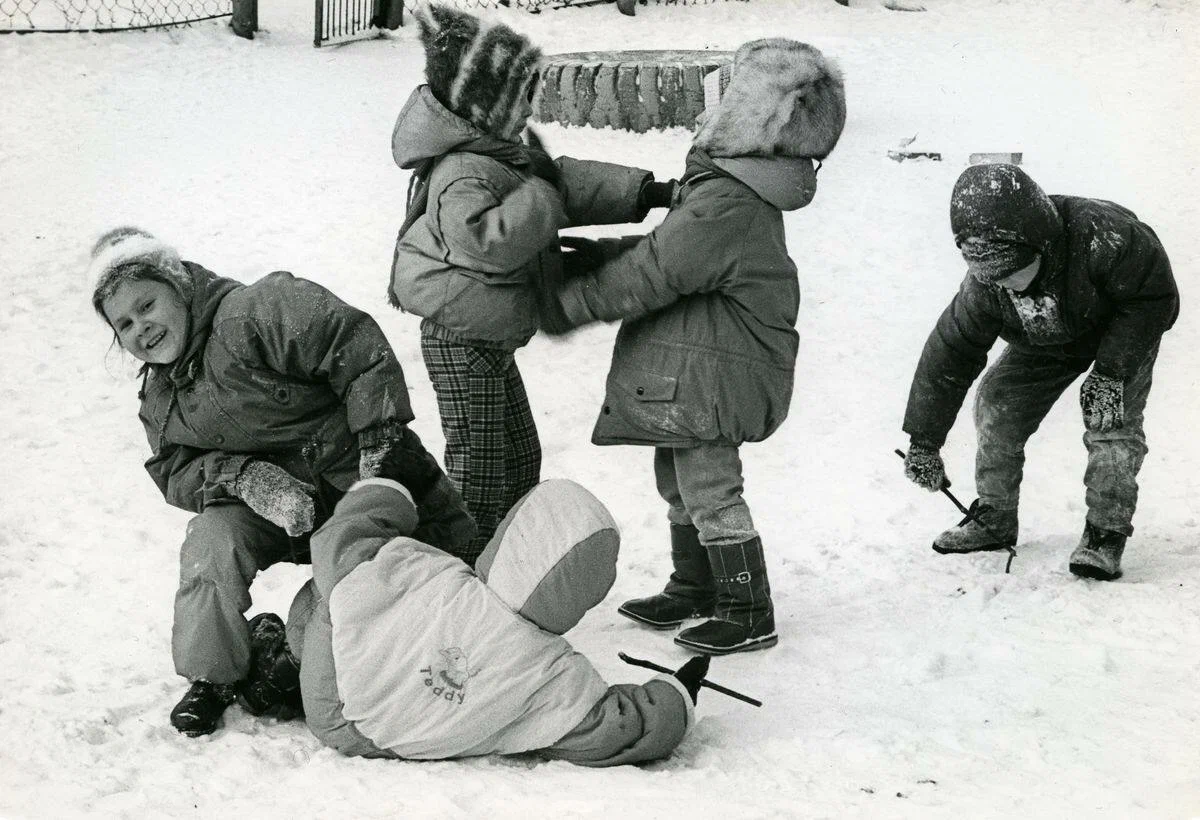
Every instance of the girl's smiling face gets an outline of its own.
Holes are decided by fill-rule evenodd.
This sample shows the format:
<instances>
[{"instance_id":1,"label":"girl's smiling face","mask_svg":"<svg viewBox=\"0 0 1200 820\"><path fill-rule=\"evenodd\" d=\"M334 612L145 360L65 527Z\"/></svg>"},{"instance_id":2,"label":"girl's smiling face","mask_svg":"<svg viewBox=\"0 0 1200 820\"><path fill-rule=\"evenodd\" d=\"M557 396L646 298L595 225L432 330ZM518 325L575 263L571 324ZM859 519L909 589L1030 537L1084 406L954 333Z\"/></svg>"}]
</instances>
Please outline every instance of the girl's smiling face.
<instances>
[{"instance_id":1,"label":"girl's smiling face","mask_svg":"<svg viewBox=\"0 0 1200 820\"><path fill-rule=\"evenodd\" d=\"M187 337L189 314L175 289L163 282L151 279L137 279L122 283L102 304L104 315L116 333L121 347L137 359L150 364L169 364L177 360L184 351Z\"/></svg>"}]
</instances>

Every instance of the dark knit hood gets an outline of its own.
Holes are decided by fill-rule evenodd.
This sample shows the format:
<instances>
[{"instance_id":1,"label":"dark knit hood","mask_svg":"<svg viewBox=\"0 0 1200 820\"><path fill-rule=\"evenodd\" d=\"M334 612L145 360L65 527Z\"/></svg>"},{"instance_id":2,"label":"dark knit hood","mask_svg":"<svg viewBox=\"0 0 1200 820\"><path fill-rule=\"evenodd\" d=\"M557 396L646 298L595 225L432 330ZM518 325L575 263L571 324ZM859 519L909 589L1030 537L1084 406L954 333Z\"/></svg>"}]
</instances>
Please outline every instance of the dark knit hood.
<instances>
[{"instance_id":1,"label":"dark knit hood","mask_svg":"<svg viewBox=\"0 0 1200 820\"><path fill-rule=\"evenodd\" d=\"M961 174L953 189L950 206L951 227L957 244L962 244L967 238L974 237L990 242L1026 245L1039 252L1046 251L1063 230L1062 220L1050 197L1019 166L997 163L971 166Z\"/></svg>"}]
</instances>

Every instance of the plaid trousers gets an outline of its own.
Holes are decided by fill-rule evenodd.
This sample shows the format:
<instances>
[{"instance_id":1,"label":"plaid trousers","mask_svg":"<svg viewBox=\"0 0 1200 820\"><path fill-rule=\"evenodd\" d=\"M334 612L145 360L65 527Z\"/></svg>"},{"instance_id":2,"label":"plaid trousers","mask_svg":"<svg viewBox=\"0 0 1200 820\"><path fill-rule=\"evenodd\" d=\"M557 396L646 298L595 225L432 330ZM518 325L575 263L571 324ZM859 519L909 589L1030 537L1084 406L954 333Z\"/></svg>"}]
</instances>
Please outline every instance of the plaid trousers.
<instances>
[{"instance_id":1,"label":"plaid trousers","mask_svg":"<svg viewBox=\"0 0 1200 820\"><path fill-rule=\"evenodd\" d=\"M420 349L436 395L446 446L444 461L448 476L457 485L479 530L463 559L472 565L509 509L540 481L541 447L525 389L512 352L460 344L422 335Z\"/></svg>"}]
</instances>

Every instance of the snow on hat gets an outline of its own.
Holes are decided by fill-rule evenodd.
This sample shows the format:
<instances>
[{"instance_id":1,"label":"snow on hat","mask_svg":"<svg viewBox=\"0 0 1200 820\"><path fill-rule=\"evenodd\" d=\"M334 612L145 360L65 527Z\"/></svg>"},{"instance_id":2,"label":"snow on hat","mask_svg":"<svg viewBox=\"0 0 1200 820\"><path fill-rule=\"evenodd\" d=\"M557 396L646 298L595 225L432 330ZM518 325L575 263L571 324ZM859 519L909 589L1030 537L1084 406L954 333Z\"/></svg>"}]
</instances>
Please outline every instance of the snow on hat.
<instances>
[{"instance_id":1,"label":"snow on hat","mask_svg":"<svg viewBox=\"0 0 1200 820\"><path fill-rule=\"evenodd\" d=\"M185 303L190 302L193 286L192 279L175 250L139 227L123 226L111 230L102 235L93 246L86 277L93 304L98 311L102 303L124 282L146 278L160 279L175 288Z\"/></svg>"},{"instance_id":2,"label":"snow on hat","mask_svg":"<svg viewBox=\"0 0 1200 820\"><path fill-rule=\"evenodd\" d=\"M772 156L776 155L822 159L833 150L843 129L846 113L843 79L837 66L811 45L783 38L767 38L744 43L735 53L732 67L719 69L712 79L706 78L706 107L713 99L720 99L715 109L707 109L693 144L715 157Z\"/></svg>"},{"instance_id":3,"label":"snow on hat","mask_svg":"<svg viewBox=\"0 0 1200 820\"><path fill-rule=\"evenodd\" d=\"M1061 217L1049 197L1026 172L1014 165L1003 163L987 163L968 167L960 175L953 189L950 206L951 228L972 276L982 282L996 282L1032 265L1037 254L1044 251L1062 230Z\"/></svg>"},{"instance_id":4,"label":"snow on hat","mask_svg":"<svg viewBox=\"0 0 1200 820\"><path fill-rule=\"evenodd\" d=\"M1031 246L1035 251L1044 249L1063 229L1061 219L1051 199L1027 173L1017 166L1004 163L990 163L970 166L961 173L953 188L950 205L951 226L956 242L961 246L969 237L995 243L1004 242Z\"/></svg>"},{"instance_id":5,"label":"snow on hat","mask_svg":"<svg viewBox=\"0 0 1200 820\"><path fill-rule=\"evenodd\" d=\"M576 624L589 609L604 599L615 580L620 536L617 526L605 506L585 488L567 479L549 479L540 483L513 506L476 562L476 571L493 591L517 613L547 631L561 635Z\"/></svg>"},{"instance_id":6,"label":"snow on hat","mask_svg":"<svg viewBox=\"0 0 1200 820\"><path fill-rule=\"evenodd\" d=\"M518 103L540 68L542 53L530 40L503 24L485 21L464 12L440 5L431 4L417 14L421 40L426 52L426 80L433 94L443 106L487 133L506 138L517 129Z\"/></svg>"}]
</instances>

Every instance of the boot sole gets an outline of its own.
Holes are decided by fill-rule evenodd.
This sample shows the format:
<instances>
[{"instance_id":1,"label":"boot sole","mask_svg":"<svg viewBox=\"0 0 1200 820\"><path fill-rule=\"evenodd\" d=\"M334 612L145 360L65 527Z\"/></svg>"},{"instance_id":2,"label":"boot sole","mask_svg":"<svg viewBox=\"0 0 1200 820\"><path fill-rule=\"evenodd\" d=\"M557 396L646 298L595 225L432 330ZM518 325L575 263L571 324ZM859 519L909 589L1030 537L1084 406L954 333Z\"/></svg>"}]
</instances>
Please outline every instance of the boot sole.
<instances>
[{"instance_id":1,"label":"boot sole","mask_svg":"<svg viewBox=\"0 0 1200 820\"><path fill-rule=\"evenodd\" d=\"M682 619L674 621L654 621L638 615L619 606L617 613L647 627L648 626L657 630L667 630L679 627L684 623Z\"/></svg>"},{"instance_id":2,"label":"boot sole","mask_svg":"<svg viewBox=\"0 0 1200 820\"><path fill-rule=\"evenodd\" d=\"M951 549L939 547L935 542L932 546L933 551L939 554L948 555L969 554L979 552L988 552L1008 550L1015 548L1017 542L1015 541L998 544L991 544L970 549Z\"/></svg>"},{"instance_id":3,"label":"boot sole","mask_svg":"<svg viewBox=\"0 0 1200 820\"><path fill-rule=\"evenodd\" d=\"M735 653L770 648L778 643L778 634L771 635L748 640L731 647L721 647L711 646L689 641L678 636L674 640L675 644L710 655L726 655Z\"/></svg>"},{"instance_id":4,"label":"boot sole","mask_svg":"<svg viewBox=\"0 0 1200 820\"><path fill-rule=\"evenodd\" d=\"M1123 573L1119 570L1115 573L1111 573L1089 564L1075 563L1070 563L1069 568L1070 572L1078 577L1103 581L1110 581L1119 579Z\"/></svg>"}]
</instances>

